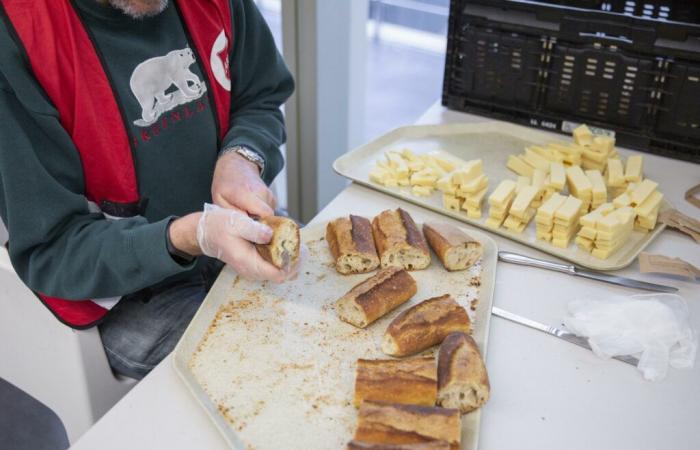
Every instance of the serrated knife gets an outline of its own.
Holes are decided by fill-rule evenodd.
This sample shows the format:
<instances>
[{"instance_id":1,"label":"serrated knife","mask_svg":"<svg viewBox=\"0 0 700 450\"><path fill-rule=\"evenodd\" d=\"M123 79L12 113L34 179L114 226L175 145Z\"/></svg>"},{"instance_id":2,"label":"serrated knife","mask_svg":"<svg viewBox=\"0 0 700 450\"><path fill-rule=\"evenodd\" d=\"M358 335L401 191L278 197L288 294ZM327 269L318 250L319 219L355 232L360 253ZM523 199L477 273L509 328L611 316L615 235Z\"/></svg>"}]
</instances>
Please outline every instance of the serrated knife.
<instances>
[{"instance_id":1,"label":"serrated knife","mask_svg":"<svg viewBox=\"0 0 700 450\"><path fill-rule=\"evenodd\" d=\"M494 306L492 309L492 314L515 323L537 330L556 337L581 347L592 350L586 338L578 336L568 331L560 329L531 320ZM613 358L634 366L638 366L639 360L637 357L625 355L611 357Z\"/></svg>"},{"instance_id":2,"label":"serrated knife","mask_svg":"<svg viewBox=\"0 0 700 450\"><path fill-rule=\"evenodd\" d=\"M521 265L535 267L559 272L567 274L623 286L633 288L651 291L671 293L679 290L674 287L661 285L642 281L583 269L573 265L563 264L539 259L527 256L503 251L499 251L498 256L499 260L505 262Z\"/></svg>"}]
</instances>

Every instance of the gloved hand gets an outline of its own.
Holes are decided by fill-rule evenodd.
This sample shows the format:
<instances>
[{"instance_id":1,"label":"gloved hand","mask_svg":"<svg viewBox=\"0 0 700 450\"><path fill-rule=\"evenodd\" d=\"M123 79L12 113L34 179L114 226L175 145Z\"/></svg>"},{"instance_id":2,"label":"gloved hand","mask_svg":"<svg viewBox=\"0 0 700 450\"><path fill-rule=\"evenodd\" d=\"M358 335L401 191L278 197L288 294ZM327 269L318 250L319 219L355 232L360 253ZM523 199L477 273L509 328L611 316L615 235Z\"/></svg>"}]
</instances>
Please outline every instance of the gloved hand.
<instances>
[{"instance_id":1,"label":"gloved hand","mask_svg":"<svg viewBox=\"0 0 700 450\"><path fill-rule=\"evenodd\" d=\"M252 219L244 213L237 210L225 208L206 203L197 227L197 242L203 253L208 256L214 257L230 265L243 278L251 280L269 280L279 283L295 276L297 268L293 267L286 272L278 269L263 259L255 248L254 243L265 244L269 242L272 237L272 230L267 226Z\"/></svg>"}]
</instances>

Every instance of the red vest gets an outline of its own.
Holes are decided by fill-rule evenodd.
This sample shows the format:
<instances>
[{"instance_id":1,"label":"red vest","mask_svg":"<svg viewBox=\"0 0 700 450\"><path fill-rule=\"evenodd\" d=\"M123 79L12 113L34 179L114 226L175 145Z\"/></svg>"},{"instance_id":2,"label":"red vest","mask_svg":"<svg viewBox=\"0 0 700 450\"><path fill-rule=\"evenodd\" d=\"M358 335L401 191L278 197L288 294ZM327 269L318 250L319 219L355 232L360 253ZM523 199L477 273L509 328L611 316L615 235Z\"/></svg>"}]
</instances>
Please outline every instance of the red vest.
<instances>
[{"instance_id":1,"label":"red vest","mask_svg":"<svg viewBox=\"0 0 700 450\"><path fill-rule=\"evenodd\" d=\"M0 0L0 4L36 78L58 110L61 124L71 137L81 157L87 199L97 204L105 215L111 217L129 217L140 213L140 201L132 154L131 141L109 80L94 44L70 0ZM222 139L228 128L230 105L230 80L228 76L228 56L232 43L230 0L176 0L175 3L200 67L205 76L210 100L216 111L218 138ZM90 300L77 301L61 299L38 293L40 298L59 320L73 328L86 328L96 325L108 311Z\"/></svg>"}]
</instances>

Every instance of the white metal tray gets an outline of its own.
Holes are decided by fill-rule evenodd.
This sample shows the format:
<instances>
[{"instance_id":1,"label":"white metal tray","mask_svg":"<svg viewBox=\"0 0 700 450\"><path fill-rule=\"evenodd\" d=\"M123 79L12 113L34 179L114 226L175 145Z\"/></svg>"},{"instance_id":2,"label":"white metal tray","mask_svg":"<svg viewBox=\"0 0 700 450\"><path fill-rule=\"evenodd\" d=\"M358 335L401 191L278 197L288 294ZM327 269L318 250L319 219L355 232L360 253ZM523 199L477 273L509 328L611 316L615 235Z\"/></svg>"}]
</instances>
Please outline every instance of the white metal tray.
<instances>
[{"instance_id":1,"label":"white metal tray","mask_svg":"<svg viewBox=\"0 0 700 450\"><path fill-rule=\"evenodd\" d=\"M181 378L209 415L233 449L284 450L341 449L352 439L358 413L352 405L356 359L361 358L385 358L379 347L381 337L388 324L400 311L429 297L450 293L468 310L473 322L473 336L485 358L496 270L497 250L495 242L485 234L475 230L464 230L482 242L485 251L481 262L465 272L446 272L435 256L428 270L411 272L418 284L418 292L409 302L362 331L339 320L333 308L335 300L369 274L344 276L335 272L325 239L325 223L302 228L302 238L308 249L299 279L282 285L248 282L239 278L227 267L219 277L174 351L174 367ZM478 443L480 410L463 416L462 450L476 450ZM209 331L219 309L228 304L228 311L219 315L219 324L215 331ZM422 220L420 214L411 212L418 223ZM473 299L478 299L473 310L469 308ZM435 354L437 350L431 349L424 354Z\"/></svg>"},{"instance_id":2,"label":"white metal tray","mask_svg":"<svg viewBox=\"0 0 700 450\"><path fill-rule=\"evenodd\" d=\"M391 188L369 181L369 172L386 150L408 148L418 154L433 152L447 157L454 156L466 160L482 158L484 171L489 179L489 194L500 181L507 178L516 179L516 175L505 167L509 154L521 154L527 145L548 143L553 141L552 136L541 131L504 122L486 122L484 123L408 126L396 129L338 158L333 167L337 173L361 184L481 228L585 267L603 271L620 269L630 264L638 255L666 226L660 223L651 233L635 232L624 246L605 260L599 259L580 249L572 242L568 248L562 249L536 238L534 219L521 234L513 232L502 227L496 230L485 226L489 208L484 204L482 219L469 219L465 212L454 212L443 207L441 192L435 191L431 197L418 197L411 194L410 188L404 187ZM665 199L661 210L668 209L670 205Z\"/></svg>"}]
</instances>

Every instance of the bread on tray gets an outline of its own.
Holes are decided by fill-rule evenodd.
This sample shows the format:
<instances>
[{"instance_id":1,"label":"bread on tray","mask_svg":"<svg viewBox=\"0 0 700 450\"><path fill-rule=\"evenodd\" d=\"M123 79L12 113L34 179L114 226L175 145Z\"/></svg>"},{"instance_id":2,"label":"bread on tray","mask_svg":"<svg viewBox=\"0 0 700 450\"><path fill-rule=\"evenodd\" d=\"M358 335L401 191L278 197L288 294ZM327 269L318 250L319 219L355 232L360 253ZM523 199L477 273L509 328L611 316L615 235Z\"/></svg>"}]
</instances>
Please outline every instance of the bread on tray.
<instances>
[{"instance_id":1,"label":"bread on tray","mask_svg":"<svg viewBox=\"0 0 700 450\"><path fill-rule=\"evenodd\" d=\"M438 363L438 381L439 385L438 398L438 404L450 408L458 408L463 414L472 411L482 406L488 401L490 393L490 386L487 372L478 348L472 337L463 333L452 333L444 340L439 350Z\"/></svg>"},{"instance_id":2,"label":"bread on tray","mask_svg":"<svg viewBox=\"0 0 700 450\"><path fill-rule=\"evenodd\" d=\"M371 443L386 444L414 444L442 440L448 442L451 450L456 450L460 449L461 431L461 423L459 410L424 406L393 404L367 401L362 403L359 410L357 428L354 436L355 440Z\"/></svg>"},{"instance_id":3,"label":"bread on tray","mask_svg":"<svg viewBox=\"0 0 700 450\"><path fill-rule=\"evenodd\" d=\"M260 222L270 227L273 231L273 236L268 244L256 244L257 251L264 259L280 269L286 269L298 260L300 251L300 236L299 227L295 221L289 218L277 216L272 216L260 219Z\"/></svg>"},{"instance_id":4,"label":"bread on tray","mask_svg":"<svg viewBox=\"0 0 700 450\"><path fill-rule=\"evenodd\" d=\"M437 370L435 357L422 357L399 360L372 360L358 359L356 371L354 404L357 408L365 400L417 405L434 406L436 402L437 390Z\"/></svg>"},{"instance_id":5,"label":"bread on tray","mask_svg":"<svg viewBox=\"0 0 700 450\"><path fill-rule=\"evenodd\" d=\"M380 264L375 245L370 221L363 217L351 215L347 217L341 217L329 222L326 228L326 238L338 272L344 274L366 273L375 270Z\"/></svg>"},{"instance_id":6,"label":"bread on tray","mask_svg":"<svg viewBox=\"0 0 700 450\"><path fill-rule=\"evenodd\" d=\"M397 307L409 300L417 292L417 286L415 281L407 271L397 267L390 267L382 270L355 286L336 302L336 309L341 320L360 328L364 328Z\"/></svg>"},{"instance_id":7,"label":"bread on tray","mask_svg":"<svg viewBox=\"0 0 700 450\"><path fill-rule=\"evenodd\" d=\"M409 214L400 208L394 210L387 210L382 212L372 220L372 231L382 267L398 266L408 270L418 270L426 268L430 263L430 252L424 237Z\"/></svg>"},{"instance_id":8,"label":"bread on tray","mask_svg":"<svg viewBox=\"0 0 700 450\"><path fill-rule=\"evenodd\" d=\"M358 441L353 440L347 445L346 450L450 450L449 444L445 441L431 441L423 443L405 444L381 444Z\"/></svg>"},{"instance_id":9,"label":"bread on tray","mask_svg":"<svg viewBox=\"0 0 700 450\"><path fill-rule=\"evenodd\" d=\"M458 331L468 333L470 329L470 319L465 309L461 306L449 295L445 295L425 300L400 313L389 325L382 339L381 348L385 354L393 356L405 356L419 352L440 343L451 333Z\"/></svg>"},{"instance_id":10,"label":"bread on tray","mask_svg":"<svg viewBox=\"0 0 700 450\"><path fill-rule=\"evenodd\" d=\"M483 251L481 243L468 235L457 227L446 223L425 223L423 226L423 232L430 246L448 271L456 271L468 269L470 267L481 258Z\"/></svg>"}]
</instances>

